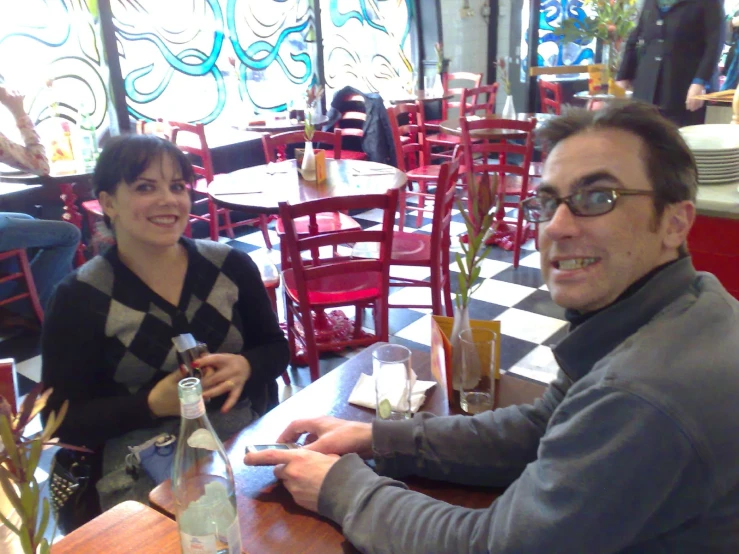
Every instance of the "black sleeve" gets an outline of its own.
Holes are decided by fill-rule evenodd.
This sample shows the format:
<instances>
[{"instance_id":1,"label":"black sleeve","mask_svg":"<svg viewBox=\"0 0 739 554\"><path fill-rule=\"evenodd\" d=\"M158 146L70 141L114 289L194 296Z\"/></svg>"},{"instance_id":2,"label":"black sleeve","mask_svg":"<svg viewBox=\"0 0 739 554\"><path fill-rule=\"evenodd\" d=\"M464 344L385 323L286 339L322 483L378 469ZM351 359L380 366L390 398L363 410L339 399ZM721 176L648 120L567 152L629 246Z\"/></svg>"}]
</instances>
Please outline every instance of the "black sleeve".
<instances>
[{"instance_id":1,"label":"black sleeve","mask_svg":"<svg viewBox=\"0 0 739 554\"><path fill-rule=\"evenodd\" d=\"M724 10L719 0L706 1L704 19L705 46L703 55L695 77L709 83L716 72L723 48L724 18Z\"/></svg>"},{"instance_id":2,"label":"black sleeve","mask_svg":"<svg viewBox=\"0 0 739 554\"><path fill-rule=\"evenodd\" d=\"M244 345L242 353L251 366L252 374L244 389L245 393L253 396L262 392L267 384L275 381L286 369L289 359L288 343L280 326L262 281L260 273L256 265L246 253L235 249L231 253L234 259L237 272L234 278L239 290L239 297L236 308L242 320Z\"/></svg>"},{"instance_id":3,"label":"black sleeve","mask_svg":"<svg viewBox=\"0 0 739 554\"><path fill-rule=\"evenodd\" d=\"M70 278L58 286L45 316L42 334L42 380L45 389L52 388L52 393L43 415L46 420L50 411L58 411L65 400L69 400L69 408L66 416L56 435L63 442L74 445L95 448L103 444L109 439L134 429L154 426L154 419L148 407L147 397L149 389L132 394L115 383L112 377L104 372L104 328L107 315L94 308L89 296L98 293L87 285Z\"/></svg>"},{"instance_id":4,"label":"black sleeve","mask_svg":"<svg viewBox=\"0 0 739 554\"><path fill-rule=\"evenodd\" d=\"M638 62L637 43L642 32L643 23L646 16L647 7L643 7L636 27L629 36L624 46L624 51L622 61L617 76L617 80L631 80L635 79Z\"/></svg>"}]
</instances>

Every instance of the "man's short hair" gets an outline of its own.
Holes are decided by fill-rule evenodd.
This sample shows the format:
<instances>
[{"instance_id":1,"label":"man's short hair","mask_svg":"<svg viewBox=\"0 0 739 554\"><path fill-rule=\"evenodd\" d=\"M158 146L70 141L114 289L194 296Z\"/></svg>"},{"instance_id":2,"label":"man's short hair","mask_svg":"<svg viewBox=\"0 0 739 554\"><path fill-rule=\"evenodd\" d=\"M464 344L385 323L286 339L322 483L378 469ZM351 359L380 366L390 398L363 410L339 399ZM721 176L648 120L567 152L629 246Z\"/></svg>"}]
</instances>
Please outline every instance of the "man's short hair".
<instances>
[{"instance_id":1,"label":"man's short hair","mask_svg":"<svg viewBox=\"0 0 739 554\"><path fill-rule=\"evenodd\" d=\"M562 116L554 118L543 125L536 134L545 152L549 152L560 142L572 136L585 132L600 130L615 129L626 131L638 136L643 140L645 147L642 153L648 176L655 192L654 203L657 218L661 217L667 205L687 200L695 202L698 185L697 169L694 156L674 124L660 115L656 107L650 104L634 101L612 103L602 109L591 111L578 108L568 109Z\"/></svg>"}]
</instances>

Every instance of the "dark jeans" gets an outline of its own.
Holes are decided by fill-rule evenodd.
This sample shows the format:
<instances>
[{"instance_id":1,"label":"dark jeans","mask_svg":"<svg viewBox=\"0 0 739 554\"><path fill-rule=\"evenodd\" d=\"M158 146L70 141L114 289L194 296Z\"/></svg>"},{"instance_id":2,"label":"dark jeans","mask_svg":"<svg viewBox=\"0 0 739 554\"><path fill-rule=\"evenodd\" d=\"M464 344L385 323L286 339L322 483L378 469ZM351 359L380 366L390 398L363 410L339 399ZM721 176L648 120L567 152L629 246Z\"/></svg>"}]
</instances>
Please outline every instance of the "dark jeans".
<instances>
[{"instance_id":1,"label":"dark jeans","mask_svg":"<svg viewBox=\"0 0 739 554\"><path fill-rule=\"evenodd\" d=\"M27 214L0 212L0 252L21 248L26 249L39 249L30 259L32 272L42 306L46 308L53 291L58 282L71 271L73 258L80 239L80 230L68 222L35 219ZM7 296L10 291L3 288L0 292L0 297ZM18 270L13 267L1 268L12 271Z\"/></svg>"}]
</instances>

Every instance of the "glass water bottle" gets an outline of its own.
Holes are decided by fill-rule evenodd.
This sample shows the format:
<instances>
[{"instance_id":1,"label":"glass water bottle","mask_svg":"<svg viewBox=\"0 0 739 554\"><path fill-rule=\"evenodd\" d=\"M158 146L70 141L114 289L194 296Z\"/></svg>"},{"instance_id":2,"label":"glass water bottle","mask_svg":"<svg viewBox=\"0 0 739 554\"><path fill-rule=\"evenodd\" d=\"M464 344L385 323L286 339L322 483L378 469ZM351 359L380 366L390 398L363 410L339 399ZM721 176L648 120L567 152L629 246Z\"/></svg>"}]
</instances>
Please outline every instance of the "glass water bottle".
<instances>
[{"instance_id":1,"label":"glass water bottle","mask_svg":"<svg viewBox=\"0 0 739 554\"><path fill-rule=\"evenodd\" d=\"M183 554L241 554L241 539L236 504L233 472L222 444L215 433L207 417L199 378L192 377L181 380L178 387L182 419L173 469L172 482L176 516L181 538Z\"/></svg>"}]
</instances>

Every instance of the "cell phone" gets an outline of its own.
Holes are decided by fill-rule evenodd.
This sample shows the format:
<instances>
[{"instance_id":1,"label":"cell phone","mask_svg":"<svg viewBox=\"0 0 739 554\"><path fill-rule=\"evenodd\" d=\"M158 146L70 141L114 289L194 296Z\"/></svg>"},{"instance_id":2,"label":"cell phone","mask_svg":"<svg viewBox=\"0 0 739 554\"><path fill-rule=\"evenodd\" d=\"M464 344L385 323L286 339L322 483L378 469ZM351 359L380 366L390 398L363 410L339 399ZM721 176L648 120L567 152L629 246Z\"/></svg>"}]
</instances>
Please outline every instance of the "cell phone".
<instances>
[{"instance_id":1,"label":"cell phone","mask_svg":"<svg viewBox=\"0 0 739 554\"><path fill-rule=\"evenodd\" d=\"M300 444L294 443L275 443L273 444L249 445L245 448L247 453L254 452L258 452L266 450L289 450L302 448Z\"/></svg>"}]
</instances>

